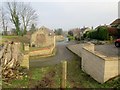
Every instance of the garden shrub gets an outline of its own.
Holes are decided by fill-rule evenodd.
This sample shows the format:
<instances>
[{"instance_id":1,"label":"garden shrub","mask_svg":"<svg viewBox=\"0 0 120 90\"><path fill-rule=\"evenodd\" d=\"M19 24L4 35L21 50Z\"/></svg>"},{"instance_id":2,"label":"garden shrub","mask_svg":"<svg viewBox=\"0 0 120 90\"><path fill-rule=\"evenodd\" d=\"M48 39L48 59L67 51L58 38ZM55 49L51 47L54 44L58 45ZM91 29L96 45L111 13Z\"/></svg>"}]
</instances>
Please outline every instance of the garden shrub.
<instances>
[{"instance_id":1,"label":"garden shrub","mask_svg":"<svg viewBox=\"0 0 120 90\"><path fill-rule=\"evenodd\" d=\"M94 30L88 32L88 34L86 34L88 38L102 40L108 40L109 38L109 34L106 26L100 26L98 27Z\"/></svg>"}]
</instances>

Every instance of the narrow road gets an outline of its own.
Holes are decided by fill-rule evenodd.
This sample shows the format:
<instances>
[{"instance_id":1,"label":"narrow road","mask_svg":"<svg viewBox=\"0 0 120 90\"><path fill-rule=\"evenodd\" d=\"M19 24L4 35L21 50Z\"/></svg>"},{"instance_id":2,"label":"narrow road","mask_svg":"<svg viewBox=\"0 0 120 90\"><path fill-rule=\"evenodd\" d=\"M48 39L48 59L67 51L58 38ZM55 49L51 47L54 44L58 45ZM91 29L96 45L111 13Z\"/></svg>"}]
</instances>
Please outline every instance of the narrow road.
<instances>
[{"instance_id":1,"label":"narrow road","mask_svg":"<svg viewBox=\"0 0 120 90\"><path fill-rule=\"evenodd\" d=\"M38 67L42 67L52 65L57 64L64 60L65 60L69 61L74 59L77 58L79 58L65 47L68 45L75 44L77 43L75 42L67 42L63 41L65 42L58 42L56 46L57 50L57 51L55 56L45 58L41 58L37 60L30 60L30 68Z\"/></svg>"}]
</instances>

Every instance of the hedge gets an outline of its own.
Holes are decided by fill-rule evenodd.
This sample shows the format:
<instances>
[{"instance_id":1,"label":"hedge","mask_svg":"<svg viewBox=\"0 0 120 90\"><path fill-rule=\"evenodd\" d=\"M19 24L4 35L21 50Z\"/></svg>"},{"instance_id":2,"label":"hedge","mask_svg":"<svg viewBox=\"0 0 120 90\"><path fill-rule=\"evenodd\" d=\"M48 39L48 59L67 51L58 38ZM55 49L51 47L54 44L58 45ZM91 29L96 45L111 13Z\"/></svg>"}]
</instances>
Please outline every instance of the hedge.
<instances>
[{"instance_id":1,"label":"hedge","mask_svg":"<svg viewBox=\"0 0 120 90\"><path fill-rule=\"evenodd\" d=\"M98 27L94 30L90 31L89 32L87 35L88 38L102 40L108 40L109 38L109 33L107 29L108 28L104 26L100 26Z\"/></svg>"}]
</instances>

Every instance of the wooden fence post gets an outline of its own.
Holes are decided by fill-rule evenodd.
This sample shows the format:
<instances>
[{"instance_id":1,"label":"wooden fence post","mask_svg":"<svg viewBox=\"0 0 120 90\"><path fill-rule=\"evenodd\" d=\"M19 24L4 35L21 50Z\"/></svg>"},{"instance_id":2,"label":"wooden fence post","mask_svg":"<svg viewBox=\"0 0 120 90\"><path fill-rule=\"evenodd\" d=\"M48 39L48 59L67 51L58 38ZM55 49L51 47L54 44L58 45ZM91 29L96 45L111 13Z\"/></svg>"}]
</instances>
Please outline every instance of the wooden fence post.
<instances>
[{"instance_id":1,"label":"wooden fence post","mask_svg":"<svg viewBox=\"0 0 120 90\"><path fill-rule=\"evenodd\" d=\"M67 61L63 61L62 64L62 88L66 88L67 75Z\"/></svg>"}]
</instances>

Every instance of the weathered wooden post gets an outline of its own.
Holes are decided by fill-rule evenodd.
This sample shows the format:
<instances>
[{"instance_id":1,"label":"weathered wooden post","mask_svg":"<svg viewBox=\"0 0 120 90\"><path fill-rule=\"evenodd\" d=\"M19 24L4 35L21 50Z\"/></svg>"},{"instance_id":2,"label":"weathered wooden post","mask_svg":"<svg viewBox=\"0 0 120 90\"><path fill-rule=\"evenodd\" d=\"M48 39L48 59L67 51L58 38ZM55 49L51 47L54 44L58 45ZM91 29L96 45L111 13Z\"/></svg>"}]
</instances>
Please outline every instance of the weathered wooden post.
<instances>
[{"instance_id":1,"label":"weathered wooden post","mask_svg":"<svg viewBox=\"0 0 120 90\"><path fill-rule=\"evenodd\" d=\"M63 61L62 64L62 87L61 85L62 88L66 88L67 75L67 61Z\"/></svg>"}]
</instances>

